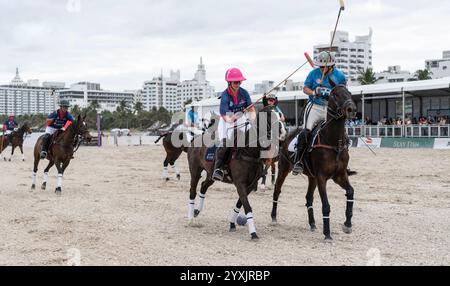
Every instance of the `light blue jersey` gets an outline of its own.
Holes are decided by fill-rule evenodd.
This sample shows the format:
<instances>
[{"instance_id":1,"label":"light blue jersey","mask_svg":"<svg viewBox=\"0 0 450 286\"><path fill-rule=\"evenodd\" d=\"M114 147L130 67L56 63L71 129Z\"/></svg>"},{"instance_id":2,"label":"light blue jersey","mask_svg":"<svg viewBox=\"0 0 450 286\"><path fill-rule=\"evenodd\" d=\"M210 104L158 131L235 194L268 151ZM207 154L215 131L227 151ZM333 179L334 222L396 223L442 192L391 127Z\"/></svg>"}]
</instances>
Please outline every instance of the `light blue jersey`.
<instances>
[{"instance_id":1,"label":"light blue jersey","mask_svg":"<svg viewBox=\"0 0 450 286\"><path fill-rule=\"evenodd\" d=\"M314 91L318 87L323 87L328 89L328 95L334 87L330 83L330 78L335 85L346 84L346 79L344 74L339 70L333 67L333 71L330 74L326 76L321 85L322 73L319 68L317 68L310 72L304 84L305 86ZM316 95L316 99L310 96L308 102L312 102L318 105L326 105L326 94Z\"/></svg>"}]
</instances>

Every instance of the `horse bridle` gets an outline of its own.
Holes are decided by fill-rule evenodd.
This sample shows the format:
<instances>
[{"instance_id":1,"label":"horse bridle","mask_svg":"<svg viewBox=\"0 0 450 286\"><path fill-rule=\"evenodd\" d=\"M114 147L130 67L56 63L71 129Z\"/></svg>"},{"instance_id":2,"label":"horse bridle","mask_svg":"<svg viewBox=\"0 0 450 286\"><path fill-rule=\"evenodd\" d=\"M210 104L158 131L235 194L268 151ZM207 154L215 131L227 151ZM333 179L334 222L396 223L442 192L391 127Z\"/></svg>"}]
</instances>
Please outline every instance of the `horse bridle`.
<instances>
[{"instance_id":1,"label":"horse bridle","mask_svg":"<svg viewBox=\"0 0 450 286\"><path fill-rule=\"evenodd\" d=\"M336 107L336 110L331 109L328 104L328 114L334 119L332 120L337 120L343 118L344 116L344 111L343 111L345 106L350 103L353 103L352 99L350 98L346 100L340 105L338 103L336 99L336 89L339 88L345 87L346 86L341 84L336 86L331 90L329 98L330 99L332 100Z\"/></svg>"}]
</instances>

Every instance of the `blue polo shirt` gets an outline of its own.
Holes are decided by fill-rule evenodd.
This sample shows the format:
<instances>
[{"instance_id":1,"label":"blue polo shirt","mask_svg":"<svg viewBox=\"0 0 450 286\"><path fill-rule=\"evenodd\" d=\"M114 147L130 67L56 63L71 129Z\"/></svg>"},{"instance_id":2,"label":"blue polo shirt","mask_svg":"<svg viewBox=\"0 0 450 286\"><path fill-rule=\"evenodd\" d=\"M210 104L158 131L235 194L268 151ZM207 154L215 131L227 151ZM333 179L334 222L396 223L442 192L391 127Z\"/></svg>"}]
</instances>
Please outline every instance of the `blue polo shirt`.
<instances>
[{"instance_id":1,"label":"blue polo shirt","mask_svg":"<svg viewBox=\"0 0 450 286\"><path fill-rule=\"evenodd\" d=\"M317 68L310 72L304 84L304 85L314 91L318 86L323 87L329 89L330 93L333 88L330 82L330 78L334 83L335 85L346 84L346 80L345 76L341 71L334 67L333 70L330 74L326 76L321 85L322 73L319 68ZM312 102L318 105L326 105L326 100L324 95L318 95L315 99L310 95L308 102Z\"/></svg>"},{"instance_id":2,"label":"blue polo shirt","mask_svg":"<svg viewBox=\"0 0 450 286\"><path fill-rule=\"evenodd\" d=\"M61 115L63 114L59 111L61 110L58 110L48 115L48 119L52 119L55 121L49 126L56 129L60 129L63 128L65 124L69 121L73 122L75 120L73 116L68 112L65 113L65 115Z\"/></svg>"},{"instance_id":3,"label":"blue polo shirt","mask_svg":"<svg viewBox=\"0 0 450 286\"><path fill-rule=\"evenodd\" d=\"M228 89L223 92L221 96L220 109L220 115L223 116L227 114L229 112L233 113L242 112L249 106L253 103L252 102L249 94L245 89L241 88L239 88L237 98L235 98L229 93Z\"/></svg>"},{"instance_id":4,"label":"blue polo shirt","mask_svg":"<svg viewBox=\"0 0 450 286\"><path fill-rule=\"evenodd\" d=\"M6 130L13 131L14 131L14 130L18 125L16 121L14 119L13 121L7 120L6 122L5 120L4 126L6 126Z\"/></svg>"}]
</instances>

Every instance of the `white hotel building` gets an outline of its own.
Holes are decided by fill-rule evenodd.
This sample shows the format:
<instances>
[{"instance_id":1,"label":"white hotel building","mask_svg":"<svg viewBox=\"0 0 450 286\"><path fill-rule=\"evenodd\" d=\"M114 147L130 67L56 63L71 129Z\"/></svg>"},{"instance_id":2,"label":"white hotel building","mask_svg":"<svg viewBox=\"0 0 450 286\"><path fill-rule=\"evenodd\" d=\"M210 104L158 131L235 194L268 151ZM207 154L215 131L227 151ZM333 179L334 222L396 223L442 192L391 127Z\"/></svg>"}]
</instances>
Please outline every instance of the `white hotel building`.
<instances>
[{"instance_id":1,"label":"white hotel building","mask_svg":"<svg viewBox=\"0 0 450 286\"><path fill-rule=\"evenodd\" d=\"M443 59L426 60L426 69L428 69L431 73L432 71L432 78L435 79L446 77L450 77L450 50L448 51L444 51L443 54Z\"/></svg>"},{"instance_id":2,"label":"white hotel building","mask_svg":"<svg viewBox=\"0 0 450 286\"><path fill-rule=\"evenodd\" d=\"M61 100L68 100L71 106L77 105L81 108L88 107L91 103L95 101L98 103L99 107L98 111L108 111L112 112L115 111L122 101L125 101L128 107L131 108L133 107L134 98L135 94L132 92L119 92L106 90L102 90L99 83L84 82L80 82L72 85L69 89L59 90L59 96Z\"/></svg>"},{"instance_id":3,"label":"white hotel building","mask_svg":"<svg viewBox=\"0 0 450 286\"><path fill-rule=\"evenodd\" d=\"M58 96L58 92L55 92L52 96L52 89L58 89L64 87L65 84L60 82L44 82L43 86L39 86L39 80L32 80L27 84L20 78L18 69L17 67L15 76L10 84L0 86L0 114L8 114L12 113L16 115L31 114L47 114L55 110L56 107L59 100Z\"/></svg>"},{"instance_id":4,"label":"white hotel building","mask_svg":"<svg viewBox=\"0 0 450 286\"><path fill-rule=\"evenodd\" d=\"M174 72L172 70L169 78L167 78L162 75L155 77L150 81L144 82L142 93L140 97L144 110L150 111L154 108L158 109L162 107L171 112L177 112L183 109L185 102L190 99L197 101L214 96L214 89L206 79L206 70L201 57L200 59L200 63L193 79L180 82L180 70Z\"/></svg>"},{"instance_id":5,"label":"white hotel building","mask_svg":"<svg viewBox=\"0 0 450 286\"><path fill-rule=\"evenodd\" d=\"M169 111L173 112L178 111L177 88L180 82L180 71L174 72L172 70L169 78L165 78L162 73L159 77L155 77L150 81L145 81L143 87L142 96L143 110L150 111L154 108L158 109L163 107Z\"/></svg>"},{"instance_id":6,"label":"white hotel building","mask_svg":"<svg viewBox=\"0 0 450 286\"><path fill-rule=\"evenodd\" d=\"M199 101L208 98L213 97L215 92L214 89L206 79L206 71L205 66L203 63L202 58L200 58L200 63L194 77L194 79L190 80L186 80L182 82L178 85L177 94L177 98L178 106L176 112L182 109L185 102L190 99L194 101Z\"/></svg>"},{"instance_id":7,"label":"white hotel building","mask_svg":"<svg viewBox=\"0 0 450 286\"><path fill-rule=\"evenodd\" d=\"M359 70L365 70L368 68L373 68L372 61L372 48L371 50L372 42L372 29L370 29L369 35L363 36L356 36L356 37L354 42L350 42L348 32L336 31L336 33L331 51L335 53L336 57L336 67L342 71L345 75L349 84L356 84ZM314 46L314 57L318 55L319 52L324 51L328 51L330 48L330 43Z\"/></svg>"}]
</instances>

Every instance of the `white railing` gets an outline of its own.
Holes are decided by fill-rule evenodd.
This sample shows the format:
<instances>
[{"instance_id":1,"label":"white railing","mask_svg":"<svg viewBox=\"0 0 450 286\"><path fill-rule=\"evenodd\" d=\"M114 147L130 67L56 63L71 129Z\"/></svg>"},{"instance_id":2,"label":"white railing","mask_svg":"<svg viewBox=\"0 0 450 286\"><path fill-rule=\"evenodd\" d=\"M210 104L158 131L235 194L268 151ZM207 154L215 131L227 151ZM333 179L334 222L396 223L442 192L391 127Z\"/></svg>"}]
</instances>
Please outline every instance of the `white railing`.
<instances>
[{"instance_id":1,"label":"white railing","mask_svg":"<svg viewBox=\"0 0 450 286\"><path fill-rule=\"evenodd\" d=\"M367 125L365 126L358 126L346 127L347 134L350 136L359 136L382 137L407 137L440 138L450 138L450 125L411 125L401 126L393 125L373 126Z\"/></svg>"}]
</instances>

